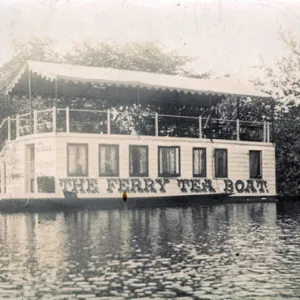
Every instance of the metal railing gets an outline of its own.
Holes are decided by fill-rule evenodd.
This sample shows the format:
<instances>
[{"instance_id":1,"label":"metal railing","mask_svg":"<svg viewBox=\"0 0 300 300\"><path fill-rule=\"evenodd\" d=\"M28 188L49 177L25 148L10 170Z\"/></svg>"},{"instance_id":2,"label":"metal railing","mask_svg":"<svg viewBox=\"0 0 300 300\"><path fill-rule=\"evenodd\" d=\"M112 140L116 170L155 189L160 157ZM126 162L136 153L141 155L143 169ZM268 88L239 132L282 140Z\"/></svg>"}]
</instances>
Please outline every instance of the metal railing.
<instances>
[{"instance_id":1,"label":"metal railing","mask_svg":"<svg viewBox=\"0 0 300 300\"><path fill-rule=\"evenodd\" d=\"M221 139L232 140L253 141L270 142L271 123L266 122L246 121L196 117L174 115L120 112L108 110L86 110L63 108L53 108L20 115L16 115L15 119L9 117L2 121L0 125L0 147L2 148L5 140L10 140L26 135L47 133L51 132L56 133L62 132L69 133L119 134L124 135L137 135L193 138L206 139Z\"/></svg>"}]
</instances>

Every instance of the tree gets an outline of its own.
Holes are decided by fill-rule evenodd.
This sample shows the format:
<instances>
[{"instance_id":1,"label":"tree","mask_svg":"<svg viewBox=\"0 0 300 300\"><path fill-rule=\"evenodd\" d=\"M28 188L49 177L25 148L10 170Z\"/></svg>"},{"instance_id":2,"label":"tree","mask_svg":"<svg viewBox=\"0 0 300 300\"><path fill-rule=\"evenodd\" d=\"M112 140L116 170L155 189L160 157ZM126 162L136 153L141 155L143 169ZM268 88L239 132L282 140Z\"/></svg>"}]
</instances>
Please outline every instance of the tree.
<instances>
[{"instance_id":1,"label":"tree","mask_svg":"<svg viewBox=\"0 0 300 300\"><path fill-rule=\"evenodd\" d=\"M286 34L279 32L280 37L287 49L289 51L279 59L274 66L270 66L262 59L259 68L264 75L254 81L258 88L271 94L275 101L275 131L277 184L279 195L300 195L300 189L300 119L299 121L300 112L300 45L290 33Z\"/></svg>"},{"instance_id":2,"label":"tree","mask_svg":"<svg viewBox=\"0 0 300 300\"><path fill-rule=\"evenodd\" d=\"M98 67L102 67L140 71L169 74L173 75L182 73L186 64L194 59L180 55L175 52L167 52L162 49L158 43L152 41L146 42L134 42L123 45L119 45L112 43L103 42L97 45L93 45L88 40L81 45L75 45L73 50L65 56L68 63L75 64Z\"/></svg>"},{"instance_id":3,"label":"tree","mask_svg":"<svg viewBox=\"0 0 300 300\"><path fill-rule=\"evenodd\" d=\"M25 64L27 60L33 60L49 62L56 62L60 63L65 61L64 55L54 50L55 41L46 37L45 39L32 39L28 41L24 42L15 42L13 55L11 59L0 67L0 90L3 90L13 79L22 68Z\"/></svg>"}]
</instances>

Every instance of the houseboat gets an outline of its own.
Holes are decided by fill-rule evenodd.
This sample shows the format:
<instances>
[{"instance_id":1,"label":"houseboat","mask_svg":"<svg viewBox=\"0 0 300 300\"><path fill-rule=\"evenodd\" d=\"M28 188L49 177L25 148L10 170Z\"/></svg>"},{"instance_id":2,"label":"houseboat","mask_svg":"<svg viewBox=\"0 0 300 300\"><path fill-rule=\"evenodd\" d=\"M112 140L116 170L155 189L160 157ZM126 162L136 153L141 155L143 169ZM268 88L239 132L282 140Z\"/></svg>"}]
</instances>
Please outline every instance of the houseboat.
<instances>
[{"instance_id":1,"label":"houseboat","mask_svg":"<svg viewBox=\"0 0 300 300\"><path fill-rule=\"evenodd\" d=\"M215 203L219 201L276 201L275 162L275 148L272 138L272 120L255 121L243 120L240 116L240 99L271 99L269 95L249 87L224 81L200 79L143 72L32 61L28 61L6 90L8 117L1 122L0 182L0 210L23 208L67 206L127 207L152 206L193 203ZM235 118L227 118L221 104L230 101Z\"/></svg>"}]
</instances>

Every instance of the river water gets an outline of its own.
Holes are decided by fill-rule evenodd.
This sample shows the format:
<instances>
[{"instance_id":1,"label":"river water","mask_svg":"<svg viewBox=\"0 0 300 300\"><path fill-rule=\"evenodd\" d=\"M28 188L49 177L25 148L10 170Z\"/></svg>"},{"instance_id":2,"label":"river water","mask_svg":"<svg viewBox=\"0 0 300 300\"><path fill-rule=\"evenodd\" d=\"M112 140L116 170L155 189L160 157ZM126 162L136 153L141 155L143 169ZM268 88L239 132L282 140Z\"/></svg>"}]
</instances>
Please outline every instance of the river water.
<instances>
[{"instance_id":1,"label":"river water","mask_svg":"<svg viewBox=\"0 0 300 300\"><path fill-rule=\"evenodd\" d=\"M84 210L53 213L17 214L0 214L0 299L137 299L284 299L300 299L300 204L286 204L282 205L266 204L231 204L178 208L166 208L131 210L91 211Z\"/></svg>"}]
</instances>

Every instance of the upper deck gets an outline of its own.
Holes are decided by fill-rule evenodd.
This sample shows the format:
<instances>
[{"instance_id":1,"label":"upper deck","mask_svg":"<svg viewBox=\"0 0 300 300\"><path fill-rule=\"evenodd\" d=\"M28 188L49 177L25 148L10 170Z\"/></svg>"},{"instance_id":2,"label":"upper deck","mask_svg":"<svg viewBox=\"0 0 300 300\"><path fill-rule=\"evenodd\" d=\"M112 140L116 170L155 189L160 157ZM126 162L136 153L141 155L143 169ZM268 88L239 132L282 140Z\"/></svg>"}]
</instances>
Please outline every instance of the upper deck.
<instances>
[{"instance_id":1,"label":"upper deck","mask_svg":"<svg viewBox=\"0 0 300 300\"><path fill-rule=\"evenodd\" d=\"M0 127L2 141L1 148L5 140L13 140L24 136L45 134L50 133L77 133L82 134L127 135L187 138L219 140L233 140L249 142L262 142L267 143L271 142L271 124L268 122L264 122L221 119L185 116L180 115L150 114L136 114L122 113L110 110L85 110L53 107L53 108L39 111L35 110L31 113L21 114L17 114L15 118L9 117L4 119Z\"/></svg>"},{"instance_id":2,"label":"upper deck","mask_svg":"<svg viewBox=\"0 0 300 300\"><path fill-rule=\"evenodd\" d=\"M241 97L260 98L270 98L269 95L245 86L224 82L141 72L47 63L28 61L24 67L8 87L6 91L8 102L11 94L26 94L25 102L19 101L19 108L9 112L9 116L0 125L1 141L18 139L24 136L52 133L66 133L116 135L129 135L202 139L217 140L234 140L248 142L272 142L271 126L270 122L247 121L240 119L239 108ZM231 120L212 113L213 109L226 97L232 97L236 104L236 116ZM79 96L91 99L94 107L90 108L80 105L70 105L69 100L60 100ZM190 110L191 114L169 109L171 105L197 107L203 107L203 110ZM134 111L120 111L113 103L120 103L131 107L135 102L139 107ZM37 94L52 98L51 104L44 105L42 110L39 102L47 102L43 99L32 101ZM153 108L149 110L140 109L140 105L148 106L150 102ZM22 109L27 102L27 112L24 114ZM166 106L163 110L156 109L162 104Z\"/></svg>"}]
</instances>

